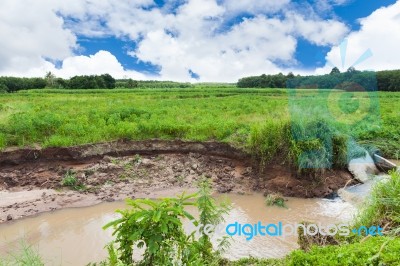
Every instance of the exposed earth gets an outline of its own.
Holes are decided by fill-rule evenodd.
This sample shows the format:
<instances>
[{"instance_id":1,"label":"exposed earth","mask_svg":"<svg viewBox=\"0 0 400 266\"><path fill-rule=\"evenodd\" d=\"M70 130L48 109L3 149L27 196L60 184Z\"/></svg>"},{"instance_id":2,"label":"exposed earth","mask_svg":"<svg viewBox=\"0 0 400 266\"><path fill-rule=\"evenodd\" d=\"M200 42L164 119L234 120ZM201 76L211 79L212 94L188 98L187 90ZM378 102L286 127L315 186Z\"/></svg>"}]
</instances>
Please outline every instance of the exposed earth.
<instances>
[{"instance_id":1,"label":"exposed earth","mask_svg":"<svg viewBox=\"0 0 400 266\"><path fill-rule=\"evenodd\" d=\"M0 223L44 212L62 208L88 206L102 202L144 197L153 198L175 195L184 191L196 191L196 181L203 177L211 179L214 190L220 193L231 193L248 194L258 190L267 193L279 193L284 196L299 197L327 197L347 184L355 182L348 171L327 171L320 182L297 177L283 165L266 166L261 172L258 163L253 160L249 154L223 143L211 142L193 142L150 140L148 141L120 141L64 148L30 149L10 149L0 153Z\"/></svg>"}]
</instances>

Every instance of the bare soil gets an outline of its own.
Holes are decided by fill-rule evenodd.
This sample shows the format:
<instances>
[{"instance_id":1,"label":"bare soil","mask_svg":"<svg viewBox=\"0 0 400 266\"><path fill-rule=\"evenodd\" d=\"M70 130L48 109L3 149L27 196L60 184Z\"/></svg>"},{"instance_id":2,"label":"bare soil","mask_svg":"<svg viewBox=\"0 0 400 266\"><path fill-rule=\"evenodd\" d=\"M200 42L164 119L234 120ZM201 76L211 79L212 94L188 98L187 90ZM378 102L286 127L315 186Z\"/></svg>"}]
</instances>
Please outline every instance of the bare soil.
<instances>
[{"instance_id":1,"label":"bare soil","mask_svg":"<svg viewBox=\"0 0 400 266\"><path fill-rule=\"evenodd\" d=\"M324 176L322 182L298 178L283 165L267 166L263 171L259 171L258 163L253 161L250 155L227 144L215 142L193 142L150 140L148 141L119 141L66 148L28 149L8 149L0 154L0 223L43 212L62 208L87 206L106 201L112 201L132 198L173 196L184 191L195 191L196 181L203 177L211 179L215 192L247 194L257 191L268 193L279 193L285 196L302 197L324 197L335 192L353 178L347 171L328 171ZM67 178L74 180L75 184L67 184Z\"/></svg>"}]
</instances>

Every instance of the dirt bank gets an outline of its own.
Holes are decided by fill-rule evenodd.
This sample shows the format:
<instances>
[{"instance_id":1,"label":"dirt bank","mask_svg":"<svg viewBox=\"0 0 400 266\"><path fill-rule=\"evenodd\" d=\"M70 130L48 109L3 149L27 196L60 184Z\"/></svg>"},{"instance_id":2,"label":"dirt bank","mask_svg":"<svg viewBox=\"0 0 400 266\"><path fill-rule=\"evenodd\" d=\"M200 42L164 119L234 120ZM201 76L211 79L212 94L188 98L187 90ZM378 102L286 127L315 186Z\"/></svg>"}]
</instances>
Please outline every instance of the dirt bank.
<instances>
[{"instance_id":1,"label":"dirt bank","mask_svg":"<svg viewBox=\"0 0 400 266\"><path fill-rule=\"evenodd\" d=\"M245 194L255 191L278 192L286 196L307 197L325 197L345 185L352 177L346 172L327 172L323 182L316 183L309 180L296 178L284 165L269 166L261 173L249 155L224 143L208 142L201 143L193 142L150 140L138 142L120 141L64 148L32 149L11 149L0 153L0 222L66 207L88 206L104 201L112 201L127 198L171 196L186 190L194 190L196 181L204 176L210 179L215 190L221 193L231 192Z\"/></svg>"}]
</instances>

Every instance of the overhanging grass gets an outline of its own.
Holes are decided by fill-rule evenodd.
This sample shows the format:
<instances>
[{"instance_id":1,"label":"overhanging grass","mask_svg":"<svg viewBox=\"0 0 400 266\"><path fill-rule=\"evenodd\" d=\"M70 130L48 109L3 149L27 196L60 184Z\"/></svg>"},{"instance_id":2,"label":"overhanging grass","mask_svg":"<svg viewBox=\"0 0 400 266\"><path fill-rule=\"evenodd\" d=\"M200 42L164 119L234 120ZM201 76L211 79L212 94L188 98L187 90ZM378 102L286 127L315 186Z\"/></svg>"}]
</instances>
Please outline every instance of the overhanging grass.
<instances>
[{"instance_id":1,"label":"overhanging grass","mask_svg":"<svg viewBox=\"0 0 400 266\"><path fill-rule=\"evenodd\" d=\"M285 164L297 170L299 174L317 177L327 169L335 168L342 169L347 163L349 159L349 143L350 137L337 130L333 121L326 120L323 118L310 118L296 121L284 120L270 120L262 125L258 125L253 128L250 134L249 143L250 148L255 157L261 160L262 165L273 163Z\"/></svg>"}]
</instances>

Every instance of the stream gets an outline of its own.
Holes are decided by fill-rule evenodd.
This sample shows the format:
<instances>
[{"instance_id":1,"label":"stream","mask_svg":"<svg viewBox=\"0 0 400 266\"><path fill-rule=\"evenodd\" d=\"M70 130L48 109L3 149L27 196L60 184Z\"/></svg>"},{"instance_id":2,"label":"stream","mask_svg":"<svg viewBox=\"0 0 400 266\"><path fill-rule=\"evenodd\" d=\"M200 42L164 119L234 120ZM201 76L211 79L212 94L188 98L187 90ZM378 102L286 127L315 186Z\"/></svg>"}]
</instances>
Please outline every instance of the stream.
<instances>
[{"instance_id":1,"label":"stream","mask_svg":"<svg viewBox=\"0 0 400 266\"><path fill-rule=\"evenodd\" d=\"M26 242L39 252L46 265L85 265L90 262L98 262L106 258L107 254L103 246L112 240L112 230L103 230L102 226L117 217L114 210L126 208L125 202L113 202L111 203L104 203L90 207L65 209L44 213L34 217L30 217L6 223L0 225L0 258L20 248L22 240ZM288 208L267 207L261 194L244 195L228 194L227 196L234 207L226 218L226 223L256 223L260 221L264 223L292 223L308 221L324 225L342 222L350 222L357 209L352 205L339 199L332 200L324 199L311 199L289 198L286 204ZM231 246L223 256L233 260L248 256L268 258L281 258L294 249L298 248L296 236L279 237L265 236L256 236L248 242L244 236L233 236ZM189 226L187 221L185 227Z\"/></svg>"}]
</instances>

